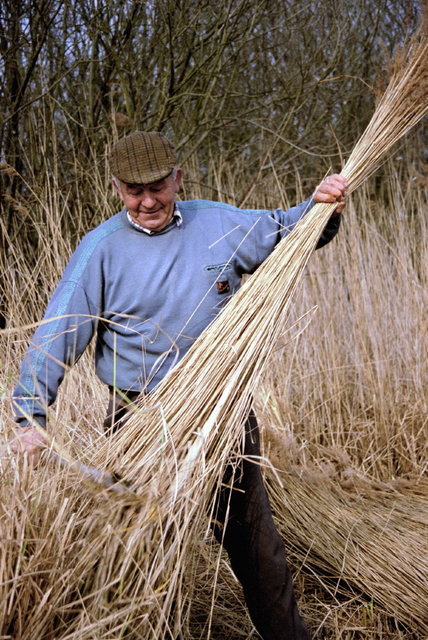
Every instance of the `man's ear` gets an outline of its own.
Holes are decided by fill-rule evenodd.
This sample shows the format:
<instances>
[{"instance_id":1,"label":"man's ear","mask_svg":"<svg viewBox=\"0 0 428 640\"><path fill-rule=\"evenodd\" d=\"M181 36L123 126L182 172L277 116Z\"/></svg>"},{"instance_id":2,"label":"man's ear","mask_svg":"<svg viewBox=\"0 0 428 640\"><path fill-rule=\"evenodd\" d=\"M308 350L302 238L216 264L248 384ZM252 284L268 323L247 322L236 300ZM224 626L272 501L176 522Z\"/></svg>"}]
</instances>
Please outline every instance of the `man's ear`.
<instances>
[{"instance_id":1,"label":"man's ear","mask_svg":"<svg viewBox=\"0 0 428 640\"><path fill-rule=\"evenodd\" d=\"M177 190L178 191L181 185L183 174L182 168L178 168L180 167L176 168L176 173L175 182Z\"/></svg>"},{"instance_id":2,"label":"man's ear","mask_svg":"<svg viewBox=\"0 0 428 640\"><path fill-rule=\"evenodd\" d=\"M115 191L118 196L123 201L122 194L119 184L120 185L119 181L114 177L112 179L112 183Z\"/></svg>"}]
</instances>

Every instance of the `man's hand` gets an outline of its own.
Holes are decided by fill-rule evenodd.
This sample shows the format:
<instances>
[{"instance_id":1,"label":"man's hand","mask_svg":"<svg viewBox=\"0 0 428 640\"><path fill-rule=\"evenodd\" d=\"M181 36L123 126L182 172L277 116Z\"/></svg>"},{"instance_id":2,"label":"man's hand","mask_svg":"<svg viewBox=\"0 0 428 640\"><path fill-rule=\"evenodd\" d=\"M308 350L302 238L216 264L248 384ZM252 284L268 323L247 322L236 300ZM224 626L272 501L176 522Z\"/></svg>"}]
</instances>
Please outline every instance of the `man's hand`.
<instances>
[{"instance_id":1,"label":"man's hand","mask_svg":"<svg viewBox=\"0 0 428 640\"><path fill-rule=\"evenodd\" d=\"M12 443L12 450L16 453L20 453L27 456L31 466L36 467L39 461L42 450L46 448L48 442L39 429L33 426L26 426L24 427L18 427L15 432L15 437Z\"/></svg>"},{"instance_id":2,"label":"man's hand","mask_svg":"<svg viewBox=\"0 0 428 640\"><path fill-rule=\"evenodd\" d=\"M312 196L313 200L318 203L329 203L338 202L338 205L335 210L334 214L339 214L343 212L345 205L345 197L348 184L346 180L339 174L332 174L320 183L316 188Z\"/></svg>"}]
</instances>

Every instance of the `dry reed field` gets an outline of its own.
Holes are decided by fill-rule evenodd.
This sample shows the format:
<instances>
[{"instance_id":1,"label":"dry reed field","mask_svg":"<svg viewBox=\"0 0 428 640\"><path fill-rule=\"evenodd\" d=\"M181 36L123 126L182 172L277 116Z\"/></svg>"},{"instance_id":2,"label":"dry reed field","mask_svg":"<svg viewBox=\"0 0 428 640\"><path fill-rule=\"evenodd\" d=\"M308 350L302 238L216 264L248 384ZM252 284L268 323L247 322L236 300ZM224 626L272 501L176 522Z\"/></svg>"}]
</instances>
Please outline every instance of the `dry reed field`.
<instances>
[{"instance_id":1,"label":"dry reed field","mask_svg":"<svg viewBox=\"0 0 428 640\"><path fill-rule=\"evenodd\" d=\"M264 435L266 473L277 520L295 570L302 610L317 638L423 638L426 634L426 503L427 381L426 377L427 337L425 317L427 273L426 191L409 176L407 182L398 182L392 162L387 168L393 200L387 208L367 191L355 196L347 211L342 231L331 246L312 256L290 313L288 328L276 346L255 397ZM2 638L94 638L151 637L153 620L145 627L141 612L156 604L166 576L152 575L149 583L162 582L153 590L140 572L145 565L144 523L134 526L141 507L130 499L94 489L78 474L48 459L35 471L28 471L22 462L6 456L2 458L1 510L1 601ZM186 638L252 637L238 586L202 519L190 540L179 540L186 553L179 588L180 626L176 636ZM93 459L100 446L102 421L106 399L104 389L88 376L88 358L68 374L53 414L59 440L80 459ZM13 425L7 403L26 332L2 335L2 391L1 416L4 434L11 437ZM159 557L157 568L168 566L168 557ZM367 212L364 222L359 221L359 211ZM171 637L173 628L158 637ZM168 612L173 625L174 609Z\"/></svg>"},{"instance_id":2,"label":"dry reed field","mask_svg":"<svg viewBox=\"0 0 428 640\"><path fill-rule=\"evenodd\" d=\"M141 399L129 422L114 439L105 439L101 431L106 392L92 377L88 356L67 376L50 417L51 448L36 471L11 455L6 441L14 436L8 401L33 318L40 309L40 282L50 290L71 248L56 230L67 210L52 182L37 204L46 211L46 227L37 230L47 243L36 273L26 273L25 258L12 248L5 289L15 326L1 333L1 415L2 433L0 539L0 638L86 639L141 638L148 640L256 637L242 607L242 596L222 554L210 538L211 497L242 437L242 420L252 402L263 427L264 453L260 461L266 475L276 518L294 568L302 610L315 638L414 640L428 636L426 431L427 427L427 224L426 179L408 158L404 167L392 159L384 170L382 191L371 181L350 199L341 233L328 248L312 256L320 230L332 212L332 206L317 206L243 287L185 357L150 396ZM426 113L426 34L422 47L414 46L415 68L403 57L369 127L343 169L353 192L378 166L381 156ZM78 462L121 476L120 493L88 480ZM276 187L280 202L288 197ZM112 211L105 199L105 216Z\"/></svg>"}]
</instances>

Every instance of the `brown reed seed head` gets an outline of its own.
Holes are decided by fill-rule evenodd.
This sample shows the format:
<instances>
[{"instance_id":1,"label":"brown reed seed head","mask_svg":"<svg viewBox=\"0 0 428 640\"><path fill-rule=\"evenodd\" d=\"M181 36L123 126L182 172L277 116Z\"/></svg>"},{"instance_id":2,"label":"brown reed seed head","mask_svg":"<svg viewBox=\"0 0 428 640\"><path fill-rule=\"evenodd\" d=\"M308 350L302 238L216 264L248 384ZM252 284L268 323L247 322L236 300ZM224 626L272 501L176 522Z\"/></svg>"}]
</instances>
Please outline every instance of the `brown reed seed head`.
<instances>
[{"instance_id":1,"label":"brown reed seed head","mask_svg":"<svg viewBox=\"0 0 428 640\"><path fill-rule=\"evenodd\" d=\"M8 194L4 194L3 199L11 205L14 210L23 215L29 215L29 210L14 198ZM15 174L10 174L13 175Z\"/></svg>"},{"instance_id":2,"label":"brown reed seed head","mask_svg":"<svg viewBox=\"0 0 428 640\"><path fill-rule=\"evenodd\" d=\"M5 162L0 162L0 171L10 176L19 176L19 174L16 169L7 163Z\"/></svg>"},{"instance_id":3,"label":"brown reed seed head","mask_svg":"<svg viewBox=\"0 0 428 640\"><path fill-rule=\"evenodd\" d=\"M400 100L406 100L411 99L416 103L420 97L422 104L427 104L428 97L428 3L425 3L424 11L422 12L419 26L416 33L407 44L405 44L398 48L396 53L389 66L390 81L389 85L395 86L402 81L406 83L402 87L400 94Z\"/></svg>"},{"instance_id":4,"label":"brown reed seed head","mask_svg":"<svg viewBox=\"0 0 428 640\"><path fill-rule=\"evenodd\" d=\"M362 184L379 166L392 146L423 118L428 111L428 39L426 35L426 25L424 21L418 32L405 48L400 50L395 59L394 68L386 89L377 101L375 112L361 137L356 144L342 171L343 175L347 178L350 184L349 193Z\"/></svg>"}]
</instances>

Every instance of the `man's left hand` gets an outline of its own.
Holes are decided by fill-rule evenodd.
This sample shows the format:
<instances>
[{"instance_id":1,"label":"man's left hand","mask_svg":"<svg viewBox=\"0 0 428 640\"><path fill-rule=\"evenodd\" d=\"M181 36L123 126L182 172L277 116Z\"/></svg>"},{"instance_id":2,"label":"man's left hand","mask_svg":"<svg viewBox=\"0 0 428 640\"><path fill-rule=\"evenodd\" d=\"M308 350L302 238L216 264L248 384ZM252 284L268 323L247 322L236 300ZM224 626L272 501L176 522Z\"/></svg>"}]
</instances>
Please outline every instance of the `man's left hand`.
<instances>
[{"instance_id":1,"label":"man's left hand","mask_svg":"<svg viewBox=\"0 0 428 640\"><path fill-rule=\"evenodd\" d=\"M43 436L43 430L39 427L29 425L27 426L17 427L15 433L15 438L11 443L12 452L13 451L18 454L22 454L26 455L31 466L36 467L39 462L41 453L48 445L47 439Z\"/></svg>"},{"instance_id":2,"label":"man's left hand","mask_svg":"<svg viewBox=\"0 0 428 640\"><path fill-rule=\"evenodd\" d=\"M338 204L333 214L338 214L342 213L345 207L345 197L348 184L346 180L339 174L332 174L320 183L316 188L312 196L313 200L318 203L332 203L337 202Z\"/></svg>"}]
</instances>

